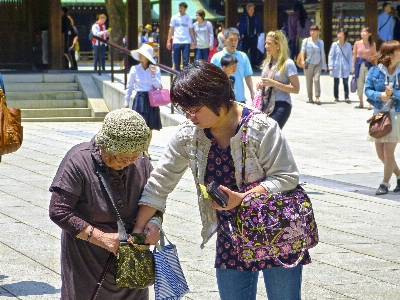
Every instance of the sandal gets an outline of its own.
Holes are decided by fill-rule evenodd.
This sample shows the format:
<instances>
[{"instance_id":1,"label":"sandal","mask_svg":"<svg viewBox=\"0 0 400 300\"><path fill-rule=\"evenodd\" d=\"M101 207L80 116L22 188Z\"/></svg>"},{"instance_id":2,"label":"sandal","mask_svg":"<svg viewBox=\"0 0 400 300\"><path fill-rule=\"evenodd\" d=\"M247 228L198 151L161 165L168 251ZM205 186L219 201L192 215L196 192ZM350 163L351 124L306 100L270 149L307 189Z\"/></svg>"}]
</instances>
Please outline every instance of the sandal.
<instances>
[{"instance_id":1,"label":"sandal","mask_svg":"<svg viewBox=\"0 0 400 300\"><path fill-rule=\"evenodd\" d=\"M345 102L349 104L351 103L351 102L348 97L347 99L346 97Z\"/></svg>"},{"instance_id":2,"label":"sandal","mask_svg":"<svg viewBox=\"0 0 400 300\"><path fill-rule=\"evenodd\" d=\"M355 106L356 109L363 109L363 105L358 105L360 106Z\"/></svg>"},{"instance_id":3,"label":"sandal","mask_svg":"<svg viewBox=\"0 0 400 300\"><path fill-rule=\"evenodd\" d=\"M334 99L335 102L339 102L339 99L337 98Z\"/></svg>"},{"instance_id":4,"label":"sandal","mask_svg":"<svg viewBox=\"0 0 400 300\"><path fill-rule=\"evenodd\" d=\"M321 105L320 99L318 98L316 98L316 103L317 105Z\"/></svg>"},{"instance_id":5,"label":"sandal","mask_svg":"<svg viewBox=\"0 0 400 300\"><path fill-rule=\"evenodd\" d=\"M312 103L312 104L316 103L312 100L310 99L306 102L308 103Z\"/></svg>"}]
</instances>

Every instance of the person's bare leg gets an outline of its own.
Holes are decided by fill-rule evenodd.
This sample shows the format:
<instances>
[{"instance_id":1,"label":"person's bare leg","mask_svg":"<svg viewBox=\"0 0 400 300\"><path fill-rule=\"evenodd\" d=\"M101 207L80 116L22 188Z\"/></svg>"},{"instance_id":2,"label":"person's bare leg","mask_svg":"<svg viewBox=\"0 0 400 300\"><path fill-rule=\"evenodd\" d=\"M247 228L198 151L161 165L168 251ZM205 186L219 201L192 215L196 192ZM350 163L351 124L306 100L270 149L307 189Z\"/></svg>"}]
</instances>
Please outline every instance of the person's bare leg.
<instances>
[{"instance_id":1,"label":"person's bare leg","mask_svg":"<svg viewBox=\"0 0 400 300\"><path fill-rule=\"evenodd\" d=\"M150 136L148 142L147 148L146 150L146 154L149 158L150 160L151 158L149 153L149 149L152 137L152 130L150 130Z\"/></svg>"}]
</instances>

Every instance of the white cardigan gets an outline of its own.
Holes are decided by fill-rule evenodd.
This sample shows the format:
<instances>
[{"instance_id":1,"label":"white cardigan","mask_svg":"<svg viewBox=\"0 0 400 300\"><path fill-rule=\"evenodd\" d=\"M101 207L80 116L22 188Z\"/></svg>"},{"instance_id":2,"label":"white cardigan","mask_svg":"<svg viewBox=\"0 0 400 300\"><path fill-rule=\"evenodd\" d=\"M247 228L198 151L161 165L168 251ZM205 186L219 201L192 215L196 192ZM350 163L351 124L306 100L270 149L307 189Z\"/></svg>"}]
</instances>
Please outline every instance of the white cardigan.
<instances>
[{"instance_id":1,"label":"white cardigan","mask_svg":"<svg viewBox=\"0 0 400 300\"><path fill-rule=\"evenodd\" d=\"M144 189L139 205L146 205L164 212L168 195L175 187L188 167L191 169L197 189L198 201L203 228L201 234L203 239L202 248L215 232L217 227L216 212L208 199L204 199L198 184L204 184L204 176L206 171L208 154L212 143L205 135L203 130L198 128L188 120L179 126L177 131L168 144L157 166L153 171ZM294 189L299 181L299 174L290 149L276 122L264 114L256 114L249 121L247 132L245 171L245 179L247 183L259 182L268 191L275 193ZM236 183L240 190L242 186L242 151L241 147L242 127L238 133L230 139L231 152L235 168Z\"/></svg>"}]
</instances>

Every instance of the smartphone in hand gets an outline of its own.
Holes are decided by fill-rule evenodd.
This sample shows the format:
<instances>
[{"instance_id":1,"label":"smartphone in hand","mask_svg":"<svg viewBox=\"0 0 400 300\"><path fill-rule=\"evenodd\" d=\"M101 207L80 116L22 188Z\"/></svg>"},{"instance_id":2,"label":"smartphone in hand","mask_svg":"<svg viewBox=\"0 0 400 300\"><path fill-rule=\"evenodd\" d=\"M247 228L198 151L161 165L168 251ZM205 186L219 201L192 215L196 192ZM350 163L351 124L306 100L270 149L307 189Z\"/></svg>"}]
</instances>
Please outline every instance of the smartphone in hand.
<instances>
[{"instance_id":1,"label":"smartphone in hand","mask_svg":"<svg viewBox=\"0 0 400 300\"><path fill-rule=\"evenodd\" d=\"M228 194L227 194L218 188L220 185L218 182L214 181L208 185L207 188L207 192L214 202L215 202L220 206L224 208L227 206L227 202L229 197Z\"/></svg>"}]
</instances>

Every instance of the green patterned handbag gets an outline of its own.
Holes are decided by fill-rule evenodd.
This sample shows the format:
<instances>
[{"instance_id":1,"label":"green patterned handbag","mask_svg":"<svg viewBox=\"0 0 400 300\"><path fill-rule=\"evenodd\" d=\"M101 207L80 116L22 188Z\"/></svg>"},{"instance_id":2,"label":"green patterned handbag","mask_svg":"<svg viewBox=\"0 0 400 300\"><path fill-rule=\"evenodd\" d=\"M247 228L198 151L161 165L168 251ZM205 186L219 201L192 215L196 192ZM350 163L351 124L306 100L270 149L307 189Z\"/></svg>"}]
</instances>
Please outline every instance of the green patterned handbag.
<instances>
[{"instance_id":1,"label":"green patterned handbag","mask_svg":"<svg viewBox=\"0 0 400 300\"><path fill-rule=\"evenodd\" d=\"M149 249L150 246L144 244L147 235L143 233L137 233L130 235L126 233L125 227L118 210L115 205L107 174L104 170L97 168L98 174L107 192L118 217L117 223L120 243L117 254L117 260L114 266L114 273L116 284L121 287L135 289L143 289L154 284L155 278L155 270L153 254Z\"/></svg>"},{"instance_id":2,"label":"green patterned handbag","mask_svg":"<svg viewBox=\"0 0 400 300\"><path fill-rule=\"evenodd\" d=\"M133 289L143 289L154 284L155 279L155 275L153 253L149 250L150 246L148 245L143 245L145 234L140 234L143 241L142 242L135 239L132 241L133 236L128 238L126 242L120 242L120 245L118 249L117 259L114 267L115 281L118 286Z\"/></svg>"}]
</instances>

